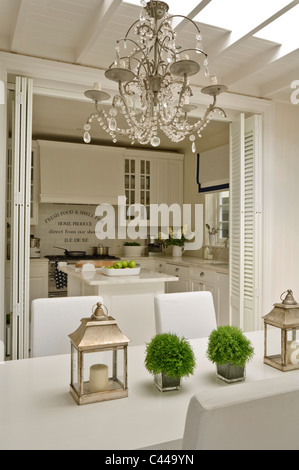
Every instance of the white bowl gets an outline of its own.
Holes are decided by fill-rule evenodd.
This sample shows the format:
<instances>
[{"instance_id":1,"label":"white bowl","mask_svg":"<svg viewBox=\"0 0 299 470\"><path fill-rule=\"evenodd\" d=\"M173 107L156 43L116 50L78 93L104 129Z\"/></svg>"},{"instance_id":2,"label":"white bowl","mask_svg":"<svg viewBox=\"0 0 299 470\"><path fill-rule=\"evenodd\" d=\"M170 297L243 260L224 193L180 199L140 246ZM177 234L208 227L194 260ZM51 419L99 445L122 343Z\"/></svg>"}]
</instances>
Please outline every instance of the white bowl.
<instances>
[{"instance_id":1,"label":"white bowl","mask_svg":"<svg viewBox=\"0 0 299 470\"><path fill-rule=\"evenodd\" d=\"M107 267L103 267L102 266L101 271L104 275L111 276L124 276L139 275L140 273L140 265L136 265L136 267L134 268L129 268L113 269L115 268L108 269Z\"/></svg>"}]
</instances>

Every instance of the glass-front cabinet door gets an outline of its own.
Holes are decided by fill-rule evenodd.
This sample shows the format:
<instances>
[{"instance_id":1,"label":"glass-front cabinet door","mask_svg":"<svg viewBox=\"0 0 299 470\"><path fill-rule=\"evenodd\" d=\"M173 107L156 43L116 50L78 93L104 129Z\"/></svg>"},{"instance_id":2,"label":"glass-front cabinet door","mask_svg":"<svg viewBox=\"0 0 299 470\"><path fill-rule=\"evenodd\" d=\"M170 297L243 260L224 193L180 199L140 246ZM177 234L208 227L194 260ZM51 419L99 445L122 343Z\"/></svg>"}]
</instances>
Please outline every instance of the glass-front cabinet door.
<instances>
[{"instance_id":1,"label":"glass-front cabinet door","mask_svg":"<svg viewBox=\"0 0 299 470\"><path fill-rule=\"evenodd\" d=\"M148 160L140 160L140 203L146 207L147 215L147 219L149 219L150 210L151 196L150 198L151 184L151 162Z\"/></svg>"},{"instance_id":2,"label":"glass-front cabinet door","mask_svg":"<svg viewBox=\"0 0 299 470\"><path fill-rule=\"evenodd\" d=\"M125 159L125 185L126 207L126 213L127 215L128 211L129 206L136 203L136 161L135 159L131 159L127 158L129 159ZM127 218L131 218L128 215Z\"/></svg>"},{"instance_id":3,"label":"glass-front cabinet door","mask_svg":"<svg viewBox=\"0 0 299 470\"><path fill-rule=\"evenodd\" d=\"M147 218L148 220L150 215L151 191L151 162L150 160L135 158L125 158L124 165L125 190L126 202L126 208L127 212L130 205L137 204L141 204L145 206L147 211ZM127 219L133 218L133 216L127 216Z\"/></svg>"}]
</instances>

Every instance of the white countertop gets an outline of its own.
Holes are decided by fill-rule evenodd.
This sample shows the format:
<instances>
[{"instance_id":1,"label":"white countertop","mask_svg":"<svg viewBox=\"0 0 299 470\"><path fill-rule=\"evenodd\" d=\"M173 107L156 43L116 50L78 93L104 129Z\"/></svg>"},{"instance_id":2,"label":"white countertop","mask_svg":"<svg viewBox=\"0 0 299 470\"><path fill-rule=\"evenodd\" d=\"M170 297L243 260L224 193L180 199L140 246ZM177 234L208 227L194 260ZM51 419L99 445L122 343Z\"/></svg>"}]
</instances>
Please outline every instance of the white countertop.
<instances>
[{"instance_id":1,"label":"white countertop","mask_svg":"<svg viewBox=\"0 0 299 470\"><path fill-rule=\"evenodd\" d=\"M162 273L158 273L150 271L142 270L139 275L112 277L102 274L98 268L95 272L91 271L82 272L80 268L76 268L73 264L68 266L60 266L59 269L63 272L84 283L92 286L128 284L150 283L178 281L177 277Z\"/></svg>"},{"instance_id":2,"label":"white countertop","mask_svg":"<svg viewBox=\"0 0 299 470\"><path fill-rule=\"evenodd\" d=\"M138 260L142 261L143 260L165 261L167 263L181 266L208 269L215 270L218 272L229 273L229 262L221 260L206 260L201 258L189 256L175 257L163 254L159 255L158 253L154 255L138 257L133 258L138 262ZM121 259L128 259L122 256L121 256Z\"/></svg>"},{"instance_id":3,"label":"white countertop","mask_svg":"<svg viewBox=\"0 0 299 470\"><path fill-rule=\"evenodd\" d=\"M285 374L263 363L264 341L263 331L246 334L252 342L255 349L255 356L246 369L246 382L236 385L229 385L217 379L215 366L206 358L207 338L190 340L196 357L197 365L194 375L184 379L181 391L160 393L154 385L153 378L144 367L145 346L128 347L128 378L129 394L128 398L80 406L76 404L69 392L70 368L70 355L43 357L18 361L9 361L0 366L0 449L15 449L24 450L93 449L130 450L182 438L187 410L191 397L200 390L212 397L216 394L222 402L220 391L229 393L239 386L240 392L249 385L259 381L266 381L273 388L273 380L284 383L292 378L298 380L298 371L289 372Z\"/></svg>"}]
</instances>

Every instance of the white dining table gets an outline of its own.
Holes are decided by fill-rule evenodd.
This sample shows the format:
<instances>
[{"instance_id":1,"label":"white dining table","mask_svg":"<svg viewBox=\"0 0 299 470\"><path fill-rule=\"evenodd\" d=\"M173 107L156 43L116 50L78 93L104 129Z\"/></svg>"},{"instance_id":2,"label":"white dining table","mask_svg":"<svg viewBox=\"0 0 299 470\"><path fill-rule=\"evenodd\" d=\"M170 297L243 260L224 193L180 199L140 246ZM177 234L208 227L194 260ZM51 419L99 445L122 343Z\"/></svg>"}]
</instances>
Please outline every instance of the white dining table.
<instances>
[{"instance_id":1,"label":"white dining table","mask_svg":"<svg viewBox=\"0 0 299 470\"><path fill-rule=\"evenodd\" d=\"M144 367L145 346L132 346L128 348L128 378L129 396L125 398L80 406L75 403L69 392L70 370L70 355L42 357L17 361L10 361L0 364L0 450L16 449L21 450L74 450L126 450L139 449L181 439L183 435L187 410L191 397L201 389L212 394L222 388L235 387L216 378L215 367L206 357L208 338L190 340L196 357L197 365L194 374L188 378L183 379L182 390L170 392L160 392L154 385L153 378ZM275 377L285 377L283 373L263 363L264 340L263 331L247 333L255 349L255 355L252 361L248 363L246 370L246 382L271 379Z\"/></svg>"}]
</instances>

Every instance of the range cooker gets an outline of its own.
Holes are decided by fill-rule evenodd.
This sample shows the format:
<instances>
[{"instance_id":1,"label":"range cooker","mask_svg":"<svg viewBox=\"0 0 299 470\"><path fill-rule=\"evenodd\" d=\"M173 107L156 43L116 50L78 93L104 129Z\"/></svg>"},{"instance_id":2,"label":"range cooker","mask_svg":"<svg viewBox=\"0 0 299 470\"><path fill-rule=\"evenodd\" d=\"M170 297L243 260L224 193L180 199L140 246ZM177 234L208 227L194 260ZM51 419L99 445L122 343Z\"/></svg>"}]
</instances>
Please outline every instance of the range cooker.
<instances>
[{"instance_id":1,"label":"range cooker","mask_svg":"<svg viewBox=\"0 0 299 470\"><path fill-rule=\"evenodd\" d=\"M48 297L67 297L67 275L58 269L58 262L65 262L68 264L75 264L79 261L84 260L118 260L119 258L109 255L86 255L78 257L72 257L65 255L48 255L44 257L49 260L48 281Z\"/></svg>"}]
</instances>

